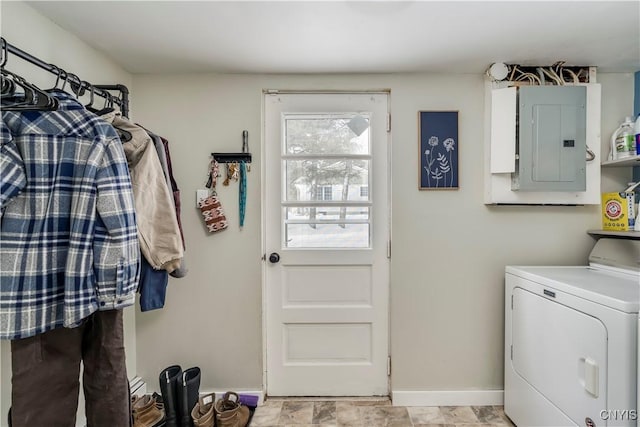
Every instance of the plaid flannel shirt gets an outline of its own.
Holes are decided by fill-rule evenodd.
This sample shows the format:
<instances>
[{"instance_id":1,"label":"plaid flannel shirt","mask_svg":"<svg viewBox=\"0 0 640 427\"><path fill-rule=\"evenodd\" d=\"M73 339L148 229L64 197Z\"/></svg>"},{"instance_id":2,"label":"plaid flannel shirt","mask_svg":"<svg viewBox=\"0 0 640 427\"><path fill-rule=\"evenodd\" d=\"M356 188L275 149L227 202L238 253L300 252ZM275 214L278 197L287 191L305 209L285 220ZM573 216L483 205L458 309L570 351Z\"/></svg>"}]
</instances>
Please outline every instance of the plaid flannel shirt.
<instances>
[{"instance_id":1,"label":"plaid flannel shirt","mask_svg":"<svg viewBox=\"0 0 640 427\"><path fill-rule=\"evenodd\" d=\"M12 172L12 177L0 181L2 212L0 230L0 339L26 338L58 327L75 327L96 310L119 309L134 303L139 276L139 248L132 190L127 163L121 142L112 126L88 111L71 96L56 90L53 94L60 102L59 110L51 111L2 112L3 132L2 148L17 147L19 158L11 151L11 156L1 153L0 164ZM20 169L27 179L22 183Z\"/></svg>"},{"instance_id":2,"label":"plaid flannel shirt","mask_svg":"<svg viewBox=\"0 0 640 427\"><path fill-rule=\"evenodd\" d=\"M0 218L6 204L20 193L26 184L26 178L24 168L20 154L14 141L13 142L9 129L2 121L0 131Z\"/></svg>"}]
</instances>

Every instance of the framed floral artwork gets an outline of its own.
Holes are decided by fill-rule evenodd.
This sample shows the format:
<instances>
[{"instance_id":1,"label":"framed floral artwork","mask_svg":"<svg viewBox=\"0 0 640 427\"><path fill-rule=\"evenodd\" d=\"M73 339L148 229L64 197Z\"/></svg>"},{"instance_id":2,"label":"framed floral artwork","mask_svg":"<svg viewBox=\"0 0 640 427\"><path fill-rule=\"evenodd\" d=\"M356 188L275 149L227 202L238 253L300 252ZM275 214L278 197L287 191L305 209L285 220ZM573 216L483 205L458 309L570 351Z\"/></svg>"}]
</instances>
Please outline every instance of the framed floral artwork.
<instances>
[{"instance_id":1,"label":"framed floral artwork","mask_svg":"<svg viewBox=\"0 0 640 427\"><path fill-rule=\"evenodd\" d=\"M459 188L458 157L458 111L419 111L419 153L420 157L419 186L420 190L450 190Z\"/></svg>"}]
</instances>

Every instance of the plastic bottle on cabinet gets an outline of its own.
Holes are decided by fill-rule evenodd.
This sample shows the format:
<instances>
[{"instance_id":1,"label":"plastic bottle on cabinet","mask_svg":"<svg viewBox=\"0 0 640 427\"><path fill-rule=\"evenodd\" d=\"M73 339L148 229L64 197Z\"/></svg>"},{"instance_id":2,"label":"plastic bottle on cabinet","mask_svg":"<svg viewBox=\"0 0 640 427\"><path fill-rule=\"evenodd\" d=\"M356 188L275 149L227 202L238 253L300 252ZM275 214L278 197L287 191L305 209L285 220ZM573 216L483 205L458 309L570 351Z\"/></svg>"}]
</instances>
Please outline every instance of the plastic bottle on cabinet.
<instances>
[{"instance_id":1,"label":"plastic bottle on cabinet","mask_svg":"<svg viewBox=\"0 0 640 427\"><path fill-rule=\"evenodd\" d=\"M631 157L636 155L635 131L634 130L635 125L632 117L626 117L625 120L614 132L611 137L611 142L612 158L613 160Z\"/></svg>"}]
</instances>

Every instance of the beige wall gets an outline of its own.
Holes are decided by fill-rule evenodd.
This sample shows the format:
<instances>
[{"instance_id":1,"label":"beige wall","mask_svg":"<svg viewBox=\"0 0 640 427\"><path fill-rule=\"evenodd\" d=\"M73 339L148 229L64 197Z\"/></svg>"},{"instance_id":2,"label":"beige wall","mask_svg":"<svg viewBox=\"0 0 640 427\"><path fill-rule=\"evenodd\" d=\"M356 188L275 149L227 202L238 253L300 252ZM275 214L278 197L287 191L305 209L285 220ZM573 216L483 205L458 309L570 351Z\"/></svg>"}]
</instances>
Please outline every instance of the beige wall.
<instances>
[{"instance_id":1,"label":"beige wall","mask_svg":"<svg viewBox=\"0 0 640 427\"><path fill-rule=\"evenodd\" d=\"M137 315L138 371L154 387L159 369L176 362L185 367L197 365L203 369L202 389L262 389L261 256L261 91L266 88L289 89L391 89L392 135L392 178L391 347L393 362L392 390L487 390L503 388L503 272L506 264L584 264L594 241L584 231L599 226L599 207L499 207L483 205L484 82L481 75L449 75L415 74L408 75L278 76L254 75L196 75L166 76L138 75L134 77L136 120L170 139L175 176L182 190L184 225L190 271L187 278L170 281L166 309ZM204 232L195 203L195 190L204 185L210 152L240 150L242 129L248 129L254 161L249 178L246 224L242 231L238 230L237 185L218 190L231 224L229 229L213 236ZM417 114L419 110L459 110L460 191L418 191ZM632 107L632 74L599 75L603 88L603 134L608 136Z\"/></svg>"},{"instance_id":2,"label":"beige wall","mask_svg":"<svg viewBox=\"0 0 640 427\"><path fill-rule=\"evenodd\" d=\"M502 389L503 305L503 271L506 264L583 264L594 241L584 231L599 226L599 207L490 207L483 205L483 80L481 75L361 75L289 76L233 75L131 76L121 68L24 4L2 1L2 35L13 44L96 83L122 83L132 87L132 113L136 121L170 139L175 174L182 191L189 275L181 280L171 279L165 310L137 314L135 331L127 336L129 363L134 363L151 388L157 388L157 373L169 364L178 363L185 368L198 365L203 369L202 389L262 389L261 242L261 91L265 88L296 89L391 89L392 122L393 234L391 273L391 343L394 390L479 390ZM218 190L231 223L230 229L212 236L204 231L195 203L195 189L204 187L209 152L240 150L241 131L247 129L254 160L249 176L247 215L244 230L238 231L237 186ZM459 110L460 152L460 191L418 191L417 114L419 110ZM622 117L631 113L633 80L632 74L598 75L603 87L603 148ZM46 88L54 83L51 75L10 57L8 67ZM2 342L0 395L3 415L8 405L9 375L7 343ZM631 175L627 170L604 170L602 190L615 189Z\"/></svg>"},{"instance_id":3,"label":"beige wall","mask_svg":"<svg viewBox=\"0 0 640 427\"><path fill-rule=\"evenodd\" d=\"M131 86L132 77L118 65L65 30L55 24L24 3L2 1L0 5L1 19L1 35L11 44L49 63L53 63L69 72L76 74L82 79L97 84L114 84L118 83ZM8 341L1 341L0 346L0 425L5 425L7 411L10 404L10 350ZM32 65L15 56L10 53L6 68L24 77L42 88L51 88L55 82L54 75ZM135 342L135 312L132 308L125 310L125 336L127 355L127 368L129 373L135 374L136 349ZM96 102L100 102L102 98L96 98Z\"/></svg>"}]
</instances>

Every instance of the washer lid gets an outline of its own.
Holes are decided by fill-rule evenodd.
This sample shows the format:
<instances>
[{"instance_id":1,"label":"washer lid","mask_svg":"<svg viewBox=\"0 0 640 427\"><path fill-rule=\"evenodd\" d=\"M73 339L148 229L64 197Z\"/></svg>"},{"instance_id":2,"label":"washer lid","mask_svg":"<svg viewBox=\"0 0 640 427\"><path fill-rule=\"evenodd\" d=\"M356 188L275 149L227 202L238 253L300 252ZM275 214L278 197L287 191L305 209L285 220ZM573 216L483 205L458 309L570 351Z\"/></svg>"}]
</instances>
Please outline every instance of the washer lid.
<instances>
[{"instance_id":1,"label":"washer lid","mask_svg":"<svg viewBox=\"0 0 640 427\"><path fill-rule=\"evenodd\" d=\"M587 266L506 266L506 273L510 274L592 301L626 313L638 313L640 309L640 274L617 273Z\"/></svg>"}]
</instances>

